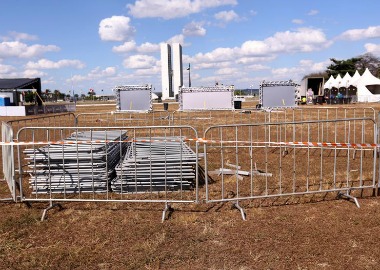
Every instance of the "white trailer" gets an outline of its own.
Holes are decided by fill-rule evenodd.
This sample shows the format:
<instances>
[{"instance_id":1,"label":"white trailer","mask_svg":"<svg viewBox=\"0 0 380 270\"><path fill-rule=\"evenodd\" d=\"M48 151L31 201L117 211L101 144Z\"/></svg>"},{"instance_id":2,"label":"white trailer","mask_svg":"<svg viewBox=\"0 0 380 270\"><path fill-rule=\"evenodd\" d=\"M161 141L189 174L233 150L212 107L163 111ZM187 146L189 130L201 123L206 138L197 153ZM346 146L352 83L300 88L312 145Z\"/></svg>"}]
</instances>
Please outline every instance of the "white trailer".
<instances>
[{"instance_id":1,"label":"white trailer","mask_svg":"<svg viewBox=\"0 0 380 270\"><path fill-rule=\"evenodd\" d=\"M300 84L297 96L297 100L302 101L304 97L305 98L306 98L308 89L312 89L314 96L315 99L319 96L323 96L324 94L324 87L325 81L324 77L309 77L303 79Z\"/></svg>"}]
</instances>

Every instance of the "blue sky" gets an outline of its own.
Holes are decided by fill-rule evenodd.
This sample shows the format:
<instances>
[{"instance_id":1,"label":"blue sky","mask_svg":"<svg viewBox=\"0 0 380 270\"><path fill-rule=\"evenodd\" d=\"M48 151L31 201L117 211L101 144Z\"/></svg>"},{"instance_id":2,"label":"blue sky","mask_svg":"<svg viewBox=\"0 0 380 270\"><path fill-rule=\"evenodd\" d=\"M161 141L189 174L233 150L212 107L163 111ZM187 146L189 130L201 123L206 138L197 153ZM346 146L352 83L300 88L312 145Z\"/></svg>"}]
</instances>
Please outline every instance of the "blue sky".
<instances>
[{"instance_id":1,"label":"blue sky","mask_svg":"<svg viewBox=\"0 0 380 270\"><path fill-rule=\"evenodd\" d=\"M141 0L133 1L111 0L0 0L0 78L31 77L42 77L42 89L58 89L65 93L73 90L77 93L87 93L91 87L98 93L111 93L114 85L139 84L152 84L156 91L161 91L160 42L180 42L183 47L183 63L185 67L191 62L192 86L210 86L217 82L227 85L233 84L237 88L258 88L261 80L301 80L304 75L326 69L330 62L329 58L346 59L370 52L380 58L380 0L347 1L277 0ZM187 74L185 70L183 82L187 82Z\"/></svg>"}]
</instances>

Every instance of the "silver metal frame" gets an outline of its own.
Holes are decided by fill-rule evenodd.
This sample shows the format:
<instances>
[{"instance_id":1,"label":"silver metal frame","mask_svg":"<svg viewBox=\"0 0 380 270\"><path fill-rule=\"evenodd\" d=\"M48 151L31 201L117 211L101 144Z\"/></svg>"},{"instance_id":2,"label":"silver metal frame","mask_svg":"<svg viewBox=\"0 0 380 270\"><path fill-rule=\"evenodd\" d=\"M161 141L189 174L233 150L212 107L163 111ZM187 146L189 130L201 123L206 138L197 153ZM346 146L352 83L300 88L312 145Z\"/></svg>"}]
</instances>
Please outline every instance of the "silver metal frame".
<instances>
[{"instance_id":1,"label":"silver metal frame","mask_svg":"<svg viewBox=\"0 0 380 270\"><path fill-rule=\"evenodd\" d=\"M80 201L85 202L116 202L165 203L166 212L171 203L199 203L198 192L198 141L186 141L185 137L198 138L196 130L189 126L154 126L142 127L134 126L132 127L45 127L23 128L18 131L16 138L24 137L31 138L28 146L17 145L18 167L18 182L20 186L20 192L21 202L49 202L49 207L44 211L43 218L48 210L56 206L61 202ZM123 190L124 183L116 179L124 179L129 171L135 172L129 178L130 183L137 185L144 183L154 187L160 181L160 188L145 190ZM153 172L153 168L157 169L155 174L150 174L141 181L141 174L135 173L139 171L146 175L146 169ZM112 166L128 159L134 161L124 167L124 163L118 166L115 173ZM45 133L45 137L35 137L42 129ZM128 137L115 138L116 135L126 133ZM24 160L28 160L28 170L25 170ZM126 158L123 150L128 145ZM111 190L119 185L121 190ZM140 165L143 163L148 164L149 168ZM29 173L30 177L25 178L25 173ZM155 148L156 154L152 154Z\"/></svg>"},{"instance_id":2,"label":"silver metal frame","mask_svg":"<svg viewBox=\"0 0 380 270\"><path fill-rule=\"evenodd\" d=\"M152 99L152 85L147 84L145 85L126 85L116 86L112 89L115 93L116 97L116 110L119 111L143 111L147 112L153 110ZM122 103L121 96L121 92L127 92L130 91L143 91L147 92L148 90L149 102L149 108L148 108L144 110L133 110L135 109L123 110L121 108L121 101Z\"/></svg>"},{"instance_id":3,"label":"silver metal frame","mask_svg":"<svg viewBox=\"0 0 380 270\"><path fill-rule=\"evenodd\" d=\"M259 93L260 104L261 104L263 109L267 109L271 110L273 109L290 108L297 107L297 89L296 86L298 85L291 80L288 81L264 81L260 84ZM269 107L264 105L264 98L265 92L270 90L270 88L277 87L279 86L289 86L294 87L294 92L293 94L294 100L292 105L276 106ZM264 88L268 88L265 91ZM281 97L276 97L279 98Z\"/></svg>"},{"instance_id":4,"label":"silver metal frame","mask_svg":"<svg viewBox=\"0 0 380 270\"><path fill-rule=\"evenodd\" d=\"M230 102L230 108L206 108L202 111L211 110L229 110L229 111L234 109L234 91L233 87L223 86L214 86L210 87L181 87L179 91L179 110L182 111L184 110L183 105L184 100L183 99L183 94L186 93L196 93L215 92L215 93L222 92L230 92L231 97ZM195 109L188 109L185 111L201 110L203 110L199 108L197 109L193 108Z\"/></svg>"},{"instance_id":5,"label":"silver metal frame","mask_svg":"<svg viewBox=\"0 0 380 270\"><path fill-rule=\"evenodd\" d=\"M376 122L370 118L355 118L351 119L308 121L281 123L271 123L211 126L205 132L203 138L205 173L206 180L205 193L205 203L234 202L245 220L244 212L238 202L256 199L333 192L337 192L339 196L353 200L359 208L359 203L355 197L350 194L352 190L376 189L376 174L377 154L373 146L357 148L348 146L337 146L333 147L305 144L298 145L284 142L302 142L301 137L311 138L306 142L313 142L312 130L329 127L330 142L339 142L345 132L350 143L356 142L367 143L374 145L377 143L377 129ZM373 137L363 140L365 132L369 128L373 128ZM351 171L354 167L357 172L357 182L351 179ZM350 136L354 122L358 128L355 137ZM285 171L292 171L291 179L283 177ZM364 173L371 174L371 181L365 181ZM226 162L232 162L237 169L232 170ZM211 183L209 173L217 173L212 182ZM243 133L248 135L248 139L243 140ZM296 163L296 160L302 160L302 164ZM329 135L325 134L320 143ZM301 159L296 159L298 155L303 155ZM240 156L248 156L248 161ZM302 129L306 134L301 135ZM225 175L226 172L233 175Z\"/></svg>"}]
</instances>

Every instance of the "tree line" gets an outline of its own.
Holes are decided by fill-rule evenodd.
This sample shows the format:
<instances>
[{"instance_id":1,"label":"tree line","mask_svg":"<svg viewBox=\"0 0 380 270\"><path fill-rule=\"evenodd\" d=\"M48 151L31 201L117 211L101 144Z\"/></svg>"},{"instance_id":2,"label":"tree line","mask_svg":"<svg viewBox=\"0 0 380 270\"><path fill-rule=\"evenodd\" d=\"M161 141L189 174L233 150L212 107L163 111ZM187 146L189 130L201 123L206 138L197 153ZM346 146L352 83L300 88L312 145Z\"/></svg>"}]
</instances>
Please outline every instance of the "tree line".
<instances>
[{"instance_id":1,"label":"tree line","mask_svg":"<svg viewBox=\"0 0 380 270\"><path fill-rule=\"evenodd\" d=\"M330 58L331 63L324 72L312 73L304 76L304 78L313 77L323 77L327 79L332 75L335 77L339 74L343 77L347 72L352 76L355 74L356 70L362 75L367 67L371 73L376 77L380 78L380 58L375 56L371 53L368 53L355 57L343 60L339 60L335 58Z\"/></svg>"}]
</instances>

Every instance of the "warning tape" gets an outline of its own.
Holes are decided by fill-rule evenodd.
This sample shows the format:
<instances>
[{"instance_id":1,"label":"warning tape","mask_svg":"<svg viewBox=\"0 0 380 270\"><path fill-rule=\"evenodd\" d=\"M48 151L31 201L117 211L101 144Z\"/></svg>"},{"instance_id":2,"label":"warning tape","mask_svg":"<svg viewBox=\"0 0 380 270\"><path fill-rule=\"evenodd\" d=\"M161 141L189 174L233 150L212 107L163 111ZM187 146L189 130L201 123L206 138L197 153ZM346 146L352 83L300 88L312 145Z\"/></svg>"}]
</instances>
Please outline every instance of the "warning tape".
<instances>
[{"instance_id":1,"label":"warning tape","mask_svg":"<svg viewBox=\"0 0 380 270\"><path fill-rule=\"evenodd\" d=\"M76 141L28 141L0 142L0 145L5 146L9 145L13 146L38 145L80 145L114 143L136 143L140 142L144 143L181 142L196 142L206 144L240 144L261 145L279 145L296 146L319 147L333 147L356 148L376 148L380 147L380 144L364 143L349 143L327 142L274 142L252 141L226 140L209 140L202 138L185 138L181 139L137 139L115 140L98 140Z\"/></svg>"}]
</instances>

